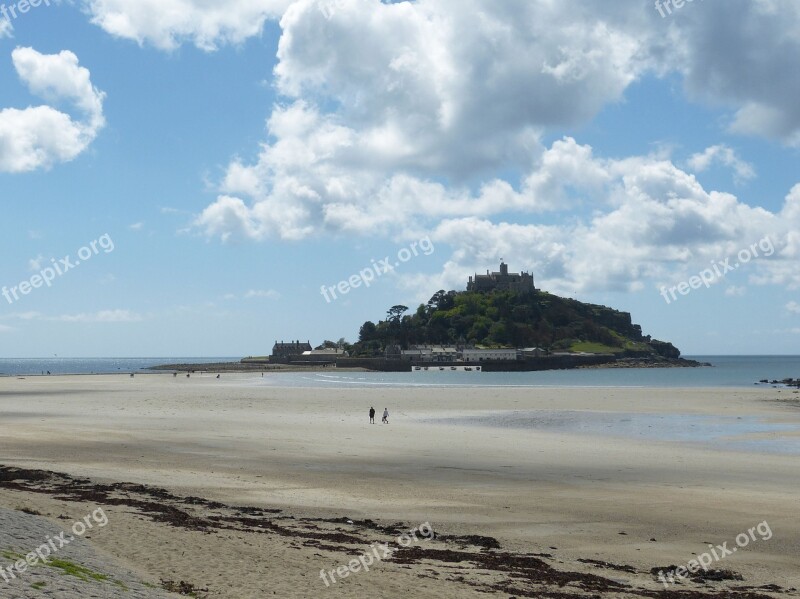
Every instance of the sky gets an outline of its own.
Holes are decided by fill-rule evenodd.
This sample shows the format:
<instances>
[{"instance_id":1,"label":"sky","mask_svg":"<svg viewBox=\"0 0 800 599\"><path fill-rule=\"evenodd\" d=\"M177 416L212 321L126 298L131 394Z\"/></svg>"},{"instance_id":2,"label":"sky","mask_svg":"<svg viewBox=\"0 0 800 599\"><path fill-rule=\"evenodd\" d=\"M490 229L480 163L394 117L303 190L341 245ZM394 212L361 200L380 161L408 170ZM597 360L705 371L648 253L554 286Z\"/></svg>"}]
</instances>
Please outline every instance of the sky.
<instances>
[{"instance_id":1,"label":"sky","mask_svg":"<svg viewBox=\"0 0 800 599\"><path fill-rule=\"evenodd\" d=\"M675 343L685 355L797 354L800 337L800 4L795 0L697 0L678 6L666 0L419 0L404 3L373 0L0 0L0 287L0 357L248 356L268 354L275 340L356 340L361 323L380 320L395 303L415 308L441 289L464 290L468 276L508 263L510 270L532 272L538 289L630 312L646 334Z\"/></svg>"}]
</instances>

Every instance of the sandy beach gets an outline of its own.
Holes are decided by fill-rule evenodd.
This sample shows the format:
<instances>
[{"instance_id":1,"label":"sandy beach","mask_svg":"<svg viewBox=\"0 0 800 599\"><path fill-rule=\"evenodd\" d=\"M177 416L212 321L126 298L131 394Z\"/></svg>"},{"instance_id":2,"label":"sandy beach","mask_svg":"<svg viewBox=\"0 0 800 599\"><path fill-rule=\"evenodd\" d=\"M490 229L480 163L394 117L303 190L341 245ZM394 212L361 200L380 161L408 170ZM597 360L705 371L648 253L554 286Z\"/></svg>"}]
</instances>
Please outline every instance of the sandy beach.
<instances>
[{"instance_id":1,"label":"sandy beach","mask_svg":"<svg viewBox=\"0 0 800 599\"><path fill-rule=\"evenodd\" d=\"M260 385L260 375L184 376L146 375L0 378L0 507L19 512L23 508L64 527L102 505L109 523L85 539L98 554L166 596L182 580L184 593L202 597L480 597L492 592L503 597L796 597L800 586L800 522L797 518L798 456L791 452L766 451L746 442L799 441L800 396L787 389L394 388L302 389ZM782 427L735 437L729 445L711 445L700 439L670 441L649 433L638 438L580 430L600 414L686 418L687 428L698 424L692 418L757 420ZM666 588L650 570L679 566L724 543L739 550L711 564L712 571L737 575L678 581ZM556 413L570 422L564 427L489 426L482 419L499 415L523 420ZM343 576L334 572L384 542L392 553ZM369 425L366 411L372 404L378 412L377 424ZM379 424L383 407L390 408L390 425ZM36 549L0 547L20 555ZM744 547L736 537L753 529ZM29 587L24 596L44 596ZM416 529L416 538L401 535Z\"/></svg>"}]
</instances>

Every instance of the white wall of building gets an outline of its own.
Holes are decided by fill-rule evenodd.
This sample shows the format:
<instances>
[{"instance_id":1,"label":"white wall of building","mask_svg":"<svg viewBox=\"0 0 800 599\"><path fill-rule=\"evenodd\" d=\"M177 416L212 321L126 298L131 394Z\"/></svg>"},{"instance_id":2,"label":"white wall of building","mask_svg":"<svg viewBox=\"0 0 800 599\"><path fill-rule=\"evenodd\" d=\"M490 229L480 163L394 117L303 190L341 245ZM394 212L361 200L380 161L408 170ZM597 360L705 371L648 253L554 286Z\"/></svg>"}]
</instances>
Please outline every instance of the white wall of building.
<instances>
[{"instance_id":1,"label":"white wall of building","mask_svg":"<svg viewBox=\"0 0 800 599\"><path fill-rule=\"evenodd\" d=\"M463 352L463 357L464 361L475 362L490 360L517 360L517 349L465 349Z\"/></svg>"}]
</instances>

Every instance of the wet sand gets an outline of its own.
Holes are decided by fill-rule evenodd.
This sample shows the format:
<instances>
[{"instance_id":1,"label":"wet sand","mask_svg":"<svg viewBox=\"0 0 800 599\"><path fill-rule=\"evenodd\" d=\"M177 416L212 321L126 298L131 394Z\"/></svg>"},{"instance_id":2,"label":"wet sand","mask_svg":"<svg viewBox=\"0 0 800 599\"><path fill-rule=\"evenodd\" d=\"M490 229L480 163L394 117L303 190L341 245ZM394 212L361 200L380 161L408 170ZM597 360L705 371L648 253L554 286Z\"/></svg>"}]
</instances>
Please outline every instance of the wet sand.
<instances>
[{"instance_id":1,"label":"wet sand","mask_svg":"<svg viewBox=\"0 0 800 599\"><path fill-rule=\"evenodd\" d=\"M710 596L800 596L793 588L800 586L800 523L797 518L798 455L760 450L752 441L790 444L799 438L800 411L791 390L435 388L309 389L262 387L252 374L189 378L168 375L10 378L0 380L0 464L32 470L54 471L87 481L63 483L68 487L99 485L99 492L71 494L11 472L0 486L0 506L15 509L28 505L46 515L83 515L94 503L104 503L110 524L91 538L93 545L158 587L162 580L187 581L210 597L259 597L272 592L288 597L407 595L430 597L509 596L669 596L649 570L686 563L711 544L733 543L737 535L767 521L773 534L767 541L759 537L711 568L738 572L744 580L686 582L670 587L671 592L695 590ZM738 445L704 443L701 434L677 441L543 427L486 426L487 419L514 412L528 414L565 413L591 420L594 414L671 418L740 419L772 425L755 433L730 428ZM429 522L440 538L422 542L371 568L326 587L319 575L360 555L375 542L392 543L397 534ZM390 425L367 424L367 409L390 408ZM171 519L154 519L146 504L171 505ZM211 524L205 527L182 526L179 512ZM112 485L123 482L150 485L142 489ZM571 573L560 580L552 571Z\"/></svg>"}]
</instances>

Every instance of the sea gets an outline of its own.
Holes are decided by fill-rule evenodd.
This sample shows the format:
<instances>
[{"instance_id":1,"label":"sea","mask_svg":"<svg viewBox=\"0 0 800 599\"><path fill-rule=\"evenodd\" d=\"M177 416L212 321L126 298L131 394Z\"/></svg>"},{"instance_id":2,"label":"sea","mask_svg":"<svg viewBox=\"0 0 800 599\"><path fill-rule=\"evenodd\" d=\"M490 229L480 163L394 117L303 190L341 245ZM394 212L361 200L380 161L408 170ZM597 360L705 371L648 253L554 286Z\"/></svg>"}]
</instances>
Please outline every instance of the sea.
<instances>
[{"instance_id":1,"label":"sea","mask_svg":"<svg viewBox=\"0 0 800 599\"><path fill-rule=\"evenodd\" d=\"M54 358L0 358L0 376L26 376L48 374L54 375L75 374L105 374L143 372L148 368L157 365L197 363L239 362L241 357L175 357L165 358L161 357L141 358Z\"/></svg>"},{"instance_id":2,"label":"sea","mask_svg":"<svg viewBox=\"0 0 800 599\"><path fill-rule=\"evenodd\" d=\"M429 369L404 373L378 373L328 370L311 372L272 373L260 380L260 384L287 387L364 387L377 386L400 387L412 386L433 387L470 387L493 386L532 387L637 387L652 388L675 387L752 387L765 379L769 381L790 378L800 379L800 356L685 356L696 361L711 363L711 367L692 368L592 369L552 371L495 373L446 369L442 371L435 367ZM76 374L146 373L148 367L164 364L238 362L240 357L66 358L0 358L0 376L18 376Z\"/></svg>"}]
</instances>

